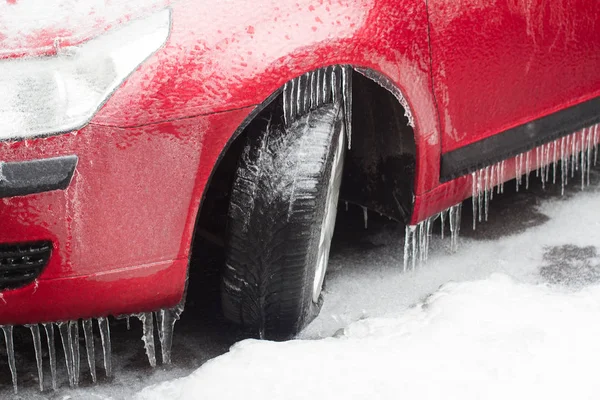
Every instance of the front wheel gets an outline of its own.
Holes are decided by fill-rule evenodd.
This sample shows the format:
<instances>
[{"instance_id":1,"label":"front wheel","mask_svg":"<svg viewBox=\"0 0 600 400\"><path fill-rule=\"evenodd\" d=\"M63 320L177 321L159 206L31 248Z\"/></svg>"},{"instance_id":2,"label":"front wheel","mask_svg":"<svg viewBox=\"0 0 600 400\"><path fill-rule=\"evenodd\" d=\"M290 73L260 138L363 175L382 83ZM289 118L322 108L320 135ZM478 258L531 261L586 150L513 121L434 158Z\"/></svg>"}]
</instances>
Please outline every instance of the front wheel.
<instances>
[{"instance_id":1,"label":"front wheel","mask_svg":"<svg viewBox=\"0 0 600 400\"><path fill-rule=\"evenodd\" d=\"M345 153L342 111L338 104L327 104L299 118L286 128L281 125L268 124L266 129L258 135L249 137L235 177L229 208L227 234L226 259L222 288L222 306L226 318L253 330L262 338L283 339L294 335L317 315L322 303L321 293L326 271L334 228Z\"/></svg>"}]
</instances>

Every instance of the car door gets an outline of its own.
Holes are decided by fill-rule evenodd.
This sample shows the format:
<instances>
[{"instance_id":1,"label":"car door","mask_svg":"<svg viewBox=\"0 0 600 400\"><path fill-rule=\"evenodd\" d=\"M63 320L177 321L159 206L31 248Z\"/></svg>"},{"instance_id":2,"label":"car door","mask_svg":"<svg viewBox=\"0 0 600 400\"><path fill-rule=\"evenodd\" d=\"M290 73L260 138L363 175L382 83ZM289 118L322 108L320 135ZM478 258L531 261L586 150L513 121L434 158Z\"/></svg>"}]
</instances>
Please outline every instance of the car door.
<instances>
[{"instance_id":1,"label":"car door","mask_svg":"<svg viewBox=\"0 0 600 400\"><path fill-rule=\"evenodd\" d=\"M600 103L593 99L600 97L600 0L428 0L434 90L442 129L442 181L469 172L464 161L462 171L444 164L445 155L465 146L502 133L516 127L529 125L529 131L513 132L510 147L512 152L505 152L504 156L512 156L519 149L519 140L535 142L536 128L528 122L547 116L556 115L552 126L560 125L580 129L575 120L586 119L590 123L598 122ZM490 152L471 156L480 164L472 163L470 170L483 165L482 157L489 157ZM507 145L501 141L494 140L494 146ZM466 152L461 152L461 160L470 155ZM521 143L520 148L531 147ZM550 129L547 123L543 129Z\"/></svg>"}]
</instances>

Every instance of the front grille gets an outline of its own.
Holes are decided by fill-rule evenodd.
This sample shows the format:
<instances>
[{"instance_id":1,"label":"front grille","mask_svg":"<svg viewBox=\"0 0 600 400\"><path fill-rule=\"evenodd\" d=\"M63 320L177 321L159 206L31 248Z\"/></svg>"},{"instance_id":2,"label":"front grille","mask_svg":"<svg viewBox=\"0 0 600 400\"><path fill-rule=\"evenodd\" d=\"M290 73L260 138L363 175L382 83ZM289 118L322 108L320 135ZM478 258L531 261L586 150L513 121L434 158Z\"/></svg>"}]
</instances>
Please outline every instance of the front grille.
<instances>
[{"instance_id":1,"label":"front grille","mask_svg":"<svg viewBox=\"0 0 600 400\"><path fill-rule=\"evenodd\" d=\"M27 285L35 280L40 274L49 261L52 249L52 243L47 241L40 242L9 244L0 244L0 290L12 289Z\"/></svg>"}]
</instances>

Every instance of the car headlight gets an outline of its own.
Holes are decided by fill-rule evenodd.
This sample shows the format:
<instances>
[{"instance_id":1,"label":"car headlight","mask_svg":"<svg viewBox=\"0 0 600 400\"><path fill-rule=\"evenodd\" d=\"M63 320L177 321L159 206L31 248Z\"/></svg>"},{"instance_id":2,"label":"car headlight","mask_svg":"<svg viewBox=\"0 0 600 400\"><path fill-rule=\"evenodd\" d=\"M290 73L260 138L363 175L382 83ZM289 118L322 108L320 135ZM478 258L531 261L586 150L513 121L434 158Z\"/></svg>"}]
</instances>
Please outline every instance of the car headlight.
<instances>
[{"instance_id":1,"label":"car headlight","mask_svg":"<svg viewBox=\"0 0 600 400\"><path fill-rule=\"evenodd\" d=\"M75 130L84 126L118 86L147 58L165 43L170 31L170 9L165 9L148 17L130 22L124 26L101 35L80 45L59 50L57 55L45 57L9 59L0 60L0 140L28 138Z\"/></svg>"}]
</instances>

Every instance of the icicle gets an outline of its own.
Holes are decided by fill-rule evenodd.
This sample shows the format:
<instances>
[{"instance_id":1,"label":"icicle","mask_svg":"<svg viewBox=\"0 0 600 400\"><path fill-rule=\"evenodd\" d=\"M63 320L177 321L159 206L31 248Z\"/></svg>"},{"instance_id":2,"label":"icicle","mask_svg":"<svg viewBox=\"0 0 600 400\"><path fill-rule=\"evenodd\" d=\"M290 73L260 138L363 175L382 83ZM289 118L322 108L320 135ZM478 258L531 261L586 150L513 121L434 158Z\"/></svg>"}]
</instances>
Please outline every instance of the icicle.
<instances>
[{"instance_id":1,"label":"icicle","mask_svg":"<svg viewBox=\"0 0 600 400\"><path fill-rule=\"evenodd\" d=\"M545 163L544 167L545 171L544 178L544 182L546 182L549 180L550 160L550 149L551 143L546 144L545 153Z\"/></svg>"},{"instance_id":2,"label":"icicle","mask_svg":"<svg viewBox=\"0 0 600 400\"><path fill-rule=\"evenodd\" d=\"M576 152L576 132L571 138L571 174L572 172L571 178L574 178L575 174L575 171L577 167Z\"/></svg>"},{"instance_id":3,"label":"icicle","mask_svg":"<svg viewBox=\"0 0 600 400\"><path fill-rule=\"evenodd\" d=\"M477 176L478 174L477 184L478 204L478 216L479 222L482 222L482 186L483 182L482 181L482 177L483 171L479 170Z\"/></svg>"},{"instance_id":4,"label":"icicle","mask_svg":"<svg viewBox=\"0 0 600 400\"><path fill-rule=\"evenodd\" d=\"M364 227L364 229L368 229L368 211L366 207L362 206L361 206L363 211Z\"/></svg>"},{"instance_id":5,"label":"icicle","mask_svg":"<svg viewBox=\"0 0 600 400\"><path fill-rule=\"evenodd\" d=\"M431 235L431 230L433 223L434 217L429 217L425 222L425 231L424 252L424 261L427 262L428 260L429 251L429 247Z\"/></svg>"},{"instance_id":6,"label":"icicle","mask_svg":"<svg viewBox=\"0 0 600 400\"><path fill-rule=\"evenodd\" d=\"M14 393L16 394L18 393L17 374L15 358L14 351L13 330L13 326L7 325L5 326L1 326L4 334L7 351L8 360L9 366L11 373Z\"/></svg>"},{"instance_id":7,"label":"icicle","mask_svg":"<svg viewBox=\"0 0 600 400\"><path fill-rule=\"evenodd\" d=\"M298 117L302 115L303 113L303 107L302 109L303 101L303 85L301 79L303 77L299 77L295 79L294 105L295 113L294 117Z\"/></svg>"},{"instance_id":8,"label":"icicle","mask_svg":"<svg viewBox=\"0 0 600 400\"><path fill-rule=\"evenodd\" d=\"M528 151L525 156L526 158L525 165L526 173L525 171L526 177L526 189L528 189L529 185L530 164L529 156L530 152Z\"/></svg>"},{"instance_id":9,"label":"icicle","mask_svg":"<svg viewBox=\"0 0 600 400\"><path fill-rule=\"evenodd\" d=\"M561 196L565 194L564 193L568 172L568 165L565 153L566 140L568 140L564 137L562 138L561 139L561 147L560 151L561 163Z\"/></svg>"},{"instance_id":10,"label":"icicle","mask_svg":"<svg viewBox=\"0 0 600 400\"><path fill-rule=\"evenodd\" d=\"M57 383L56 364L57 366L56 357L55 339L54 332L54 325L51 323L43 323L46 332L47 340L49 355L50 367L51 371L52 385L53 390L57 390Z\"/></svg>"},{"instance_id":11,"label":"icicle","mask_svg":"<svg viewBox=\"0 0 600 400\"><path fill-rule=\"evenodd\" d=\"M32 325L25 325L30 329L34 346L38 375L39 385L40 391L43 391L44 386L43 381L43 374L42 349L41 338L39 326L40 325L34 324Z\"/></svg>"},{"instance_id":12,"label":"icicle","mask_svg":"<svg viewBox=\"0 0 600 400\"><path fill-rule=\"evenodd\" d=\"M317 108L318 106L318 101L317 96L318 98L318 75L317 71L314 71L309 74L310 88L310 109L313 110Z\"/></svg>"},{"instance_id":13,"label":"icicle","mask_svg":"<svg viewBox=\"0 0 600 400\"><path fill-rule=\"evenodd\" d=\"M557 164L557 154L558 140L555 140L553 143L553 184L556 184Z\"/></svg>"},{"instance_id":14,"label":"icicle","mask_svg":"<svg viewBox=\"0 0 600 400\"><path fill-rule=\"evenodd\" d=\"M414 230L414 232L412 236L412 270L414 270L416 266L417 254L417 238L418 226L413 226Z\"/></svg>"},{"instance_id":15,"label":"icicle","mask_svg":"<svg viewBox=\"0 0 600 400\"><path fill-rule=\"evenodd\" d=\"M327 68L323 70L323 72L321 86L321 104L325 104L325 103L329 102L329 87L330 73L328 68Z\"/></svg>"},{"instance_id":16,"label":"icicle","mask_svg":"<svg viewBox=\"0 0 600 400\"><path fill-rule=\"evenodd\" d=\"M347 201L343 202L345 203L345 210L347 213L348 209L348 202Z\"/></svg>"},{"instance_id":17,"label":"icicle","mask_svg":"<svg viewBox=\"0 0 600 400\"><path fill-rule=\"evenodd\" d=\"M184 309L185 301L185 294L184 296L179 304L172 308L159 311L160 318L159 319L159 338L161 345L162 364L171 364L171 352L173 337L175 323L180 317Z\"/></svg>"},{"instance_id":18,"label":"icicle","mask_svg":"<svg viewBox=\"0 0 600 400\"><path fill-rule=\"evenodd\" d=\"M154 327L153 316L151 312L136 315L138 319L142 322L143 326L143 333L142 340L144 343L145 349L149 362L152 367L156 366L155 346L154 339Z\"/></svg>"},{"instance_id":19,"label":"icicle","mask_svg":"<svg viewBox=\"0 0 600 400\"><path fill-rule=\"evenodd\" d=\"M489 197L488 193L490 189L489 186L489 167L486 167L484 170L485 175L484 180L484 203L485 219L486 223L488 219L489 201Z\"/></svg>"},{"instance_id":20,"label":"icicle","mask_svg":"<svg viewBox=\"0 0 600 400\"><path fill-rule=\"evenodd\" d=\"M415 252L414 254L415 248L415 237L417 229L416 225L406 225L404 228L404 273L408 269L408 265L409 261L412 261L412 266L414 270L415 267Z\"/></svg>"},{"instance_id":21,"label":"icicle","mask_svg":"<svg viewBox=\"0 0 600 400\"><path fill-rule=\"evenodd\" d=\"M594 165L595 167L597 163L598 147L599 143L598 142L598 129L599 125L598 124L594 126L594 140L593 138L594 144Z\"/></svg>"},{"instance_id":22,"label":"icicle","mask_svg":"<svg viewBox=\"0 0 600 400\"><path fill-rule=\"evenodd\" d=\"M302 75L301 79L303 86L302 101L303 99L303 114L307 114L310 110L311 95L311 90L310 73L309 73Z\"/></svg>"},{"instance_id":23,"label":"icicle","mask_svg":"<svg viewBox=\"0 0 600 400\"><path fill-rule=\"evenodd\" d=\"M490 195L489 193L489 198L490 202L493 198L494 188L496 186L496 182L494 180L496 176L496 168L499 164L495 164L490 167L489 189Z\"/></svg>"},{"instance_id":24,"label":"icicle","mask_svg":"<svg viewBox=\"0 0 600 400\"><path fill-rule=\"evenodd\" d=\"M540 171L542 164L541 160L540 159L540 148L538 147L535 148L536 152L536 177L539 177L540 175Z\"/></svg>"},{"instance_id":25,"label":"icicle","mask_svg":"<svg viewBox=\"0 0 600 400\"><path fill-rule=\"evenodd\" d=\"M283 97L283 113L285 127L290 125L291 111L291 103L290 105L291 97L291 86L293 81L291 81L284 84L282 99Z\"/></svg>"},{"instance_id":26,"label":"icicle","mask_svg":"<svg viewBox=\"0 0 600 400\"><path fill-rule=\"evenodd\" d=\"M473 220L472 229L474 230L476 229L477 215L476 199L477 193L476 180L477 182L476 174L474 171L471 175L472 179L472 208Z\"/></svg>"},{"instance_id":27,"label":"icicle","mask_svg":"<svg viewBox=\"0 0 600 400\"><path fill-rule=\"evenodd\" d=\"M103 349L104 365L107 377L110 377L112 374L111 346L110 329L108 320L104 316L97 319L100 331Z\"/></svg>"},{"instance_id":28,"label":"icicle","mask_svg":"<svg viewBox=\"0 0 600 400\"><path fill-rule=\"evenodd\" d=\"M74 320L69 322L69 339L71 342L72 353L73 359L73 378L75 387L79 386L80 370L80 362L79 339L79 327L78 320Z\"/></svg>"},{"instance_id":29,"label":"icicle","mask_svg":"<svg viewBox=\"0 0 600 400\"><path fill-rule=\"evenodd\" d=\"M449 212L449 217L451 236L451 251L456 252L458 248L458 240L460 229L461 213L462 203L457 204L457 205L450 207Z\"/></svg>"},{"instance_id":30,"label":"icicle","mask_svg":"<svg viewBox=\"0 0 600 400\"><path fill-rule=\"evenodd\" d=\"M86 349L87 358L93 383L97 382L96 368L95 361L95 351L93 331L93 323L91 319L82 320ZM127 316L127 322L129 319Z\"/></svg>"},{"instance_id":31,"label":"icicle","mask_svg":"<svg viewBox=\"0 0 600 400\"><path fill-rule=\"evenodd\" d=\"M503 159L500 164L500 168L499 179L500 193L503 194L504 190L504 178L505 166L505 162Z\"/></svg>"},{"instance_id":32,"label":"icicle","mask_svg":"<svg viewBox=\"0 0 600 400\"><path fill-rule=\"evenodd\" d=\"M519 189L520 184L521 186L522 174L522 160L523 154L519 154L515 159L516 181L516 190L518 193Z\"/></svg>"},{"instance_id":33,"label":"icicle","mask_svg":"<svg viewBox=\"0 0 600 400\"><path fill-rule=\"evenodd\" d=\"M445 210L440 213L441 227L441 238L444 239L445 229L445 215L447 211Z\"/></svg>"},{"instance_id":34,"label":"icicle","mask_svg":"<svg viewBox=\"0 0 600 400\"><path fill-rule=\"evenodd\" d=\"M585 178L586 174L585 167L585 151L584 147L585 141L585 136L586 132L583 128L582 133L580 139L580 147L581 151L580 160L581 166L580 164L581 180L581 190L584 190L585 186Z\"/></svg>"},{"instance_id":35,"label":"icicle","mask_svg":"<svg viewBox=\"0 0 600 400\"><path fill-rule=\"evenodd\" d=\"M586 159L587 181L587 186L591 185L590 184L590 170L592 165L591 162L592 149L591 138L591 129L592 128L588 129L587 138L586 150L587 154Z\"/></svg>"},{"instance_id":36,"label":"icicle","mask_svg":"<svg viewBox=\"0 0 600 400\"><path fill-rule=\"evenodd\" d=\"M60 334L65 356L65 362L70 386L74 388L75 382L74 377L73 354L73 350L71 336L70 331L69 322L59 322L55 325L57 325Z\"/></svg>"},{"instance_id":37,"label":"icicle","mask_svg":"<svg viewBox=\"0 0 600 400\"><path fill-rule=\"evenodd\" d=\"M425 232L424 222L420 222L417 226L417 240L417 247L418 245L417 251L419 259L419 265L422 265L423 261L423 249L424 245L423 241L424 241Z\"/></svg>"},{"instance_id":38,"label":"icicle","mask_svg":"<svg viewBox=\"0 0 600 400\"><path fill-rule=\"evenodd\" d=\"M348 65L342 67L342 96L344 112L346 132L348 143L348 149L352 148L351 147L352 133L351 127L352 129L352 67Z\"/></svg>"},{"instance_id":39,"label":"icicle","mask_svg":"<svg viewBox=\"0 0 600 400\"><path fill-rule=\"evenodd\" d=\"M131 329L130 322L130 318L128 315L126 318L126 327L128 331Z\"/></svg>"}]
</instances>

